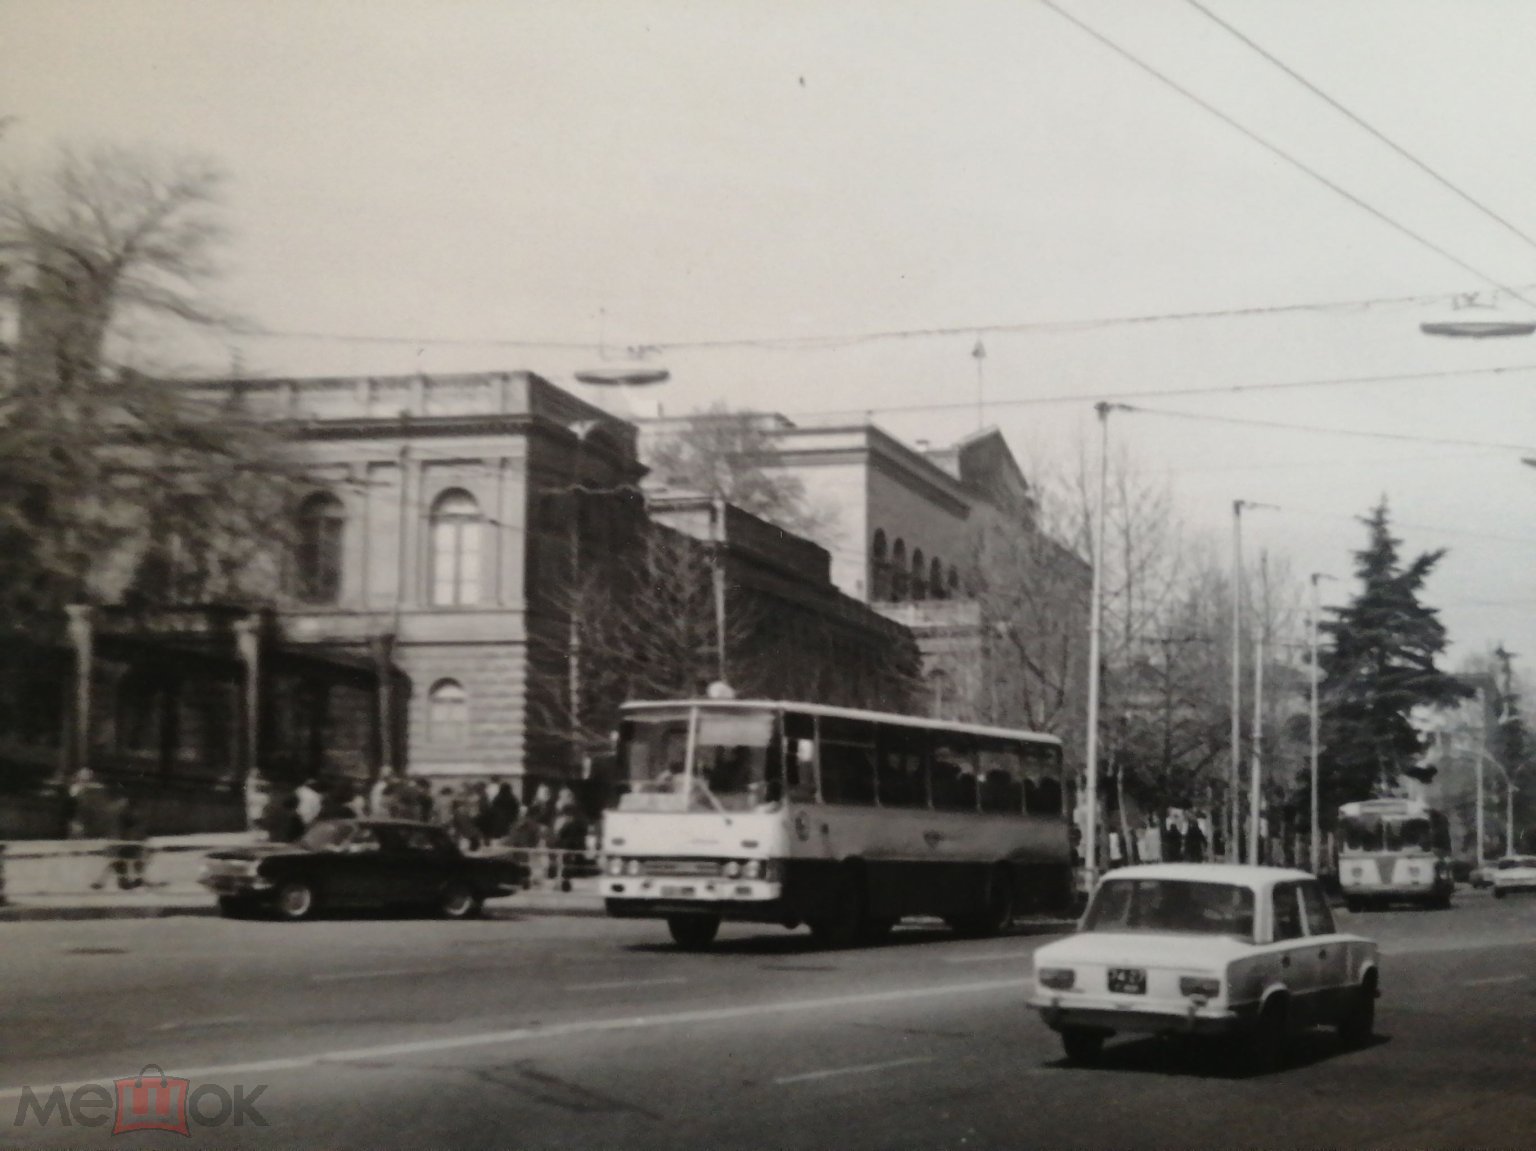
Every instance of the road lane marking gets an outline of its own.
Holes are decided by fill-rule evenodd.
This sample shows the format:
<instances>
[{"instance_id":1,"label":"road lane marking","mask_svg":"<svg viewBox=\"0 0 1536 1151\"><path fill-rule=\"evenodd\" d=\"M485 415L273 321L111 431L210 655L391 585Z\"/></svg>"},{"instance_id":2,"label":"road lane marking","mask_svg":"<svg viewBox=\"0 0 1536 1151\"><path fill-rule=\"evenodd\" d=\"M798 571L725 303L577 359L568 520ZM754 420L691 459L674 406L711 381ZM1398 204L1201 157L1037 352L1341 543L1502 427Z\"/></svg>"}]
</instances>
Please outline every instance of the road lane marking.
<instances>
[{"instance_id":1,"label":"road lane marking","mask_svg":"<svg viewBox=\"0 0 1536 1151\"><path fill-rule=\"evenodd\" d=\"M174 1068L178 1075L189 1079L226 1080L231 1076L296 1070L331 1064L367 1062L395 1057L516 1044L540 1040L722 1022L765 1016L812 1013L841 1008L1023 990L1031 981L1024 979L1000 979L760 1004L583 1021L560 1024L526 1026L505 1030L282 1057L195 1068ZM81 1086L109 1081L122 1073L121 1068L111 1074L60 1085L66 1094ZM27 1087L0 1088L0 1101L19 1099Z\"/></svg>"},{"instance_id":2,"label":"road lane marking","mask_svg":"<svg viewBox=\"0 0 1536 1151\"><path fill-rule=\"evenodd\" d=\"M582 991L620 989L673 984L683 984L688 981L682 977L660 978L612 981L567 985L564 989L568 991Z\"/></svg>"},{"instance_id":3,"label":"road lane marking","mask_svg":"<svg viewBox=\"0 0 1536 1151\"><path fill-rule=\"evenodd\" d=\"M1009 952L991 952L980 954L946 956L942 958L942 962L950 964L959 964L1004 961L1028 961L1033 957L1033 952L1007 951Z\"/></svg>"},{"instance_id":4,"label":"road lane marking","mask_svg":"<svg viewBox=\"0 0 1536 1151\"><path fill-rule=\"evenodd\" d=\"M416 968L396 968L365 971L322 973L313 974L309 977L311 982L331 982L391 977L441 974L440 969Z\"/></svg>"},{"instance_id":5,"label":"road lane marking","mask_svg":"<svg viewBox=\"0 0 1536 1151\"><path fill-rule=\"evenodd\" d=\"M1469 987L1494 985L1514 983L1525 980L1527 976L1523 974L1513 974L1504 976L1488 977L1464 981L1463 986Z\"/></svg>"},{"instance_id":6,"label":"road lane marking","mask_svg":"<svg viewBox=\"0 0 1536 1151\"><path fill-rule=\"evenodd\" d=\"M151 1029L155 1032L165 1032L229 1026L251 1022L248 1016L232 1016L211 1019L199 1020L175 1021L159 1024Z\"/></svg>"},{"instance_id":7,"label":"road lane marking","mask_svg":"<svg viewBox=\"0 0 1536 1151\"><path fill-rule=\"evenodd\" d=\"M912 1057L879 1063L859 1065L830 1069L825 1069L776 1078L772 1081L777 1085L784 1085L828 1079L841 1076L871 1073L909 1065L935 1062L935 1057Z\"/></svg>"}]
</instances>

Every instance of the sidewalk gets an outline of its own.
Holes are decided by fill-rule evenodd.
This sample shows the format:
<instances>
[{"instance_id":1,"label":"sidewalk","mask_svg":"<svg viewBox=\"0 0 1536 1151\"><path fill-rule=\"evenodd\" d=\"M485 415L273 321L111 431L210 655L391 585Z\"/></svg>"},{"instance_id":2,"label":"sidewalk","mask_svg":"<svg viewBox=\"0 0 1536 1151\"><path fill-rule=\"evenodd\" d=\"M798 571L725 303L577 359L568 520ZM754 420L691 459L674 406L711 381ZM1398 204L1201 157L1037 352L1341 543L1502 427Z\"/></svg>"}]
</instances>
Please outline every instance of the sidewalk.
<instances>
[{"instance_id":1,"label":"sidewalk","mask_svg":"<svg viewBox=\"0 0 1536 1151\"><path fill-rule=\"evenodd\" d=\"M146 886L129 891L118 888L109 870L108 840L16 841L0 845L0 922L51 920L130 919L217 915L216 899L197 882L206 854L213 850L263 842L265 837L246 832L157 838L147 841ZM601 915L605 913L593 878L572 879L570 891L561 891L553 880L509 897L492 900L487 906L489 915ZM92 885L105 880L101 888Z\"/></svg>"}]
</instances>

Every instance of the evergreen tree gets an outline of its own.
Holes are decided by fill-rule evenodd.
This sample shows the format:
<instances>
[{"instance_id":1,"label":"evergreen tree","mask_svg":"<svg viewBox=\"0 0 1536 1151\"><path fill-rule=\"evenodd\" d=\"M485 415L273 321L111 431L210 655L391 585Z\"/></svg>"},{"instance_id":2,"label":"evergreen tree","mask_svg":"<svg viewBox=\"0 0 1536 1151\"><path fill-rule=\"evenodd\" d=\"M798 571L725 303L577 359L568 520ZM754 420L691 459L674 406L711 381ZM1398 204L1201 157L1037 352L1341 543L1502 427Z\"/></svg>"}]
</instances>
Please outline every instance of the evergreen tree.
<instances>
[{"instance_id":1,"label":"evergreen tree","mask_svg":"<svg viewBox=\"0 0 1536 1151\"><path fill-rule=\"evenodd\" d=\"M1361 590L1347 606L1332 610L1338 618L1320 625L1330 640L1321 652L1321 781L1323 810L1333 810L1339 803L1390 793L1404 775L1427 782L1436 770L1419 762L1427 742L1410 722L1410 712L1418 706L1446 706L1472 693L1460 680L1436 667L1435 660L1447 643L1436 610L1419 602L1423 585L1445 551L1426 552L1405 566L1398 558L1400 541L1390 534L1385 500L1364 519L1370 536L1366 547L1354 554Z\"/></svg>"}]
</instances>

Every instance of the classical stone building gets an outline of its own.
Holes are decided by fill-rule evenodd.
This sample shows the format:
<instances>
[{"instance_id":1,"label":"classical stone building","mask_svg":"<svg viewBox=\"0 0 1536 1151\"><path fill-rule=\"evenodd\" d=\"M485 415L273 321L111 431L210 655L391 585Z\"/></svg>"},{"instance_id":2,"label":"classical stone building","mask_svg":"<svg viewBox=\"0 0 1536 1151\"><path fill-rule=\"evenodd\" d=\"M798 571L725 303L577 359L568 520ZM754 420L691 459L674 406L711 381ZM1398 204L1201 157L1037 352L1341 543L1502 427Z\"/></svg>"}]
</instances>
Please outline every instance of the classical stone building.
<instances>
[{"instance_id":1,"label":"classical stone building","mask_svg":"<svg viewBox=\"0 0 1536 1151\"><path fill-rule=\"evenodd\" d=\"M208 401L243 404L248 411L288 428L300 444L315 484L295 508L295 546L283 574L278 616L283 637L329 650L361 650L387 636L396 663L411 681L406 737L391 759L414 775L459 778L500 775L524 784L580 779L604 746L607 716L593 714L605 678L591 597L597 575L636 564L656 532L646 512L634 426L525 371L432 377L201 381L187 386ZM769 648L797 667L826 663L834 681L865 684L865 669L914 668L909 635L832 586L827 553L728 508L704 507L724 523L698 532L697 511L681 495L657 510L664 529L694 539L705 559L722 570L733 638L748 602L774 640L735 643L740 678L783 687L785 680L759 674ZM698 682L678 686L691 691L709 679L710 651L700 650Z\"/></svg>"}]
</instances>

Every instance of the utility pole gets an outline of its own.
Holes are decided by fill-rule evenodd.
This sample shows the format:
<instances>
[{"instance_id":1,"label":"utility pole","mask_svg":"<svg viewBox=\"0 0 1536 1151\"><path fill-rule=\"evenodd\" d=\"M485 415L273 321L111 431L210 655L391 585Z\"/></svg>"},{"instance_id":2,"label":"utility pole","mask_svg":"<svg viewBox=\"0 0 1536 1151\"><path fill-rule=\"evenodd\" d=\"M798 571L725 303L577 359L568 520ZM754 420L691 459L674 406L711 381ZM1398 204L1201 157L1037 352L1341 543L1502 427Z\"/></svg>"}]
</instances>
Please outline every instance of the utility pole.
<instances>
[{"instance_id":1,"label":"utility pole","mask_svg":"<svg viewBox=\"0 0 1536 1151\"><path fill-rule=\"evenodd\" d=\"M1254 703L1250 783L1250 835L1248 859L1250 865L1258 865L1260 858L1262 795L1263 675L1268 614L1267 553L1261 551L1260 563L1261 585L1263 592L1263 615L1259 622L1256 640L1254 666Z\"/></svg>"}]
</instances>

